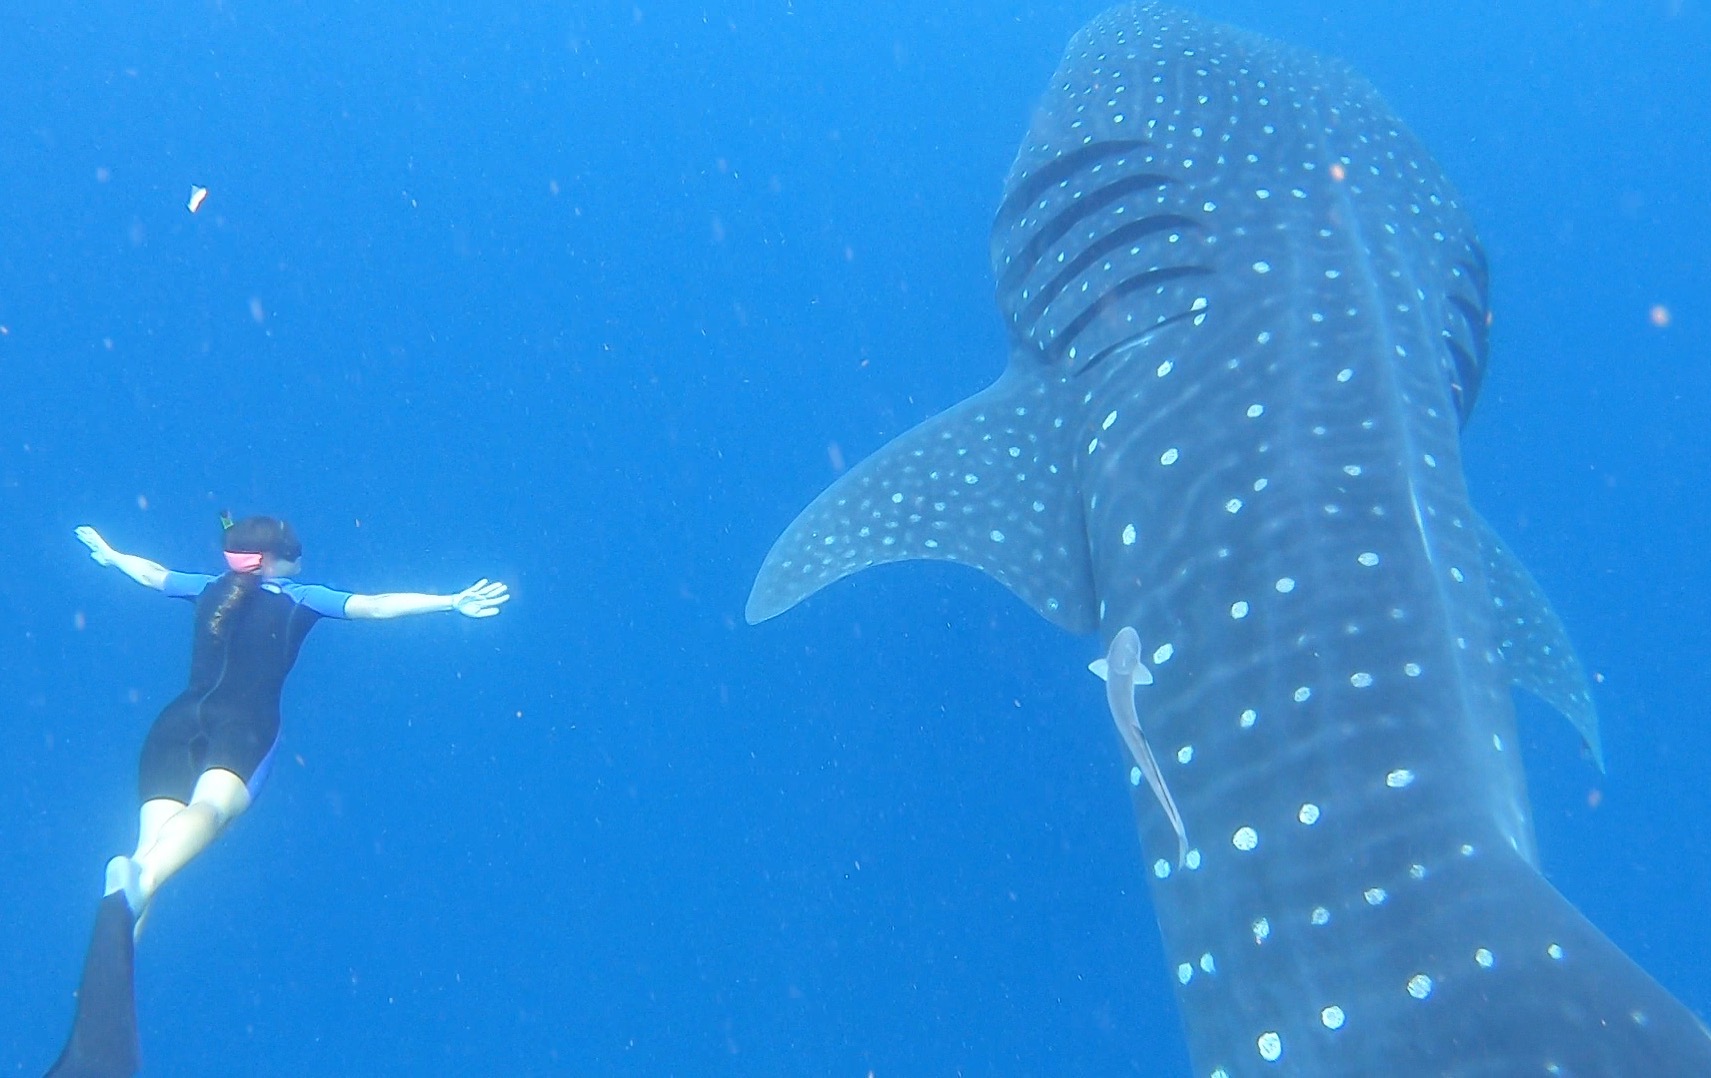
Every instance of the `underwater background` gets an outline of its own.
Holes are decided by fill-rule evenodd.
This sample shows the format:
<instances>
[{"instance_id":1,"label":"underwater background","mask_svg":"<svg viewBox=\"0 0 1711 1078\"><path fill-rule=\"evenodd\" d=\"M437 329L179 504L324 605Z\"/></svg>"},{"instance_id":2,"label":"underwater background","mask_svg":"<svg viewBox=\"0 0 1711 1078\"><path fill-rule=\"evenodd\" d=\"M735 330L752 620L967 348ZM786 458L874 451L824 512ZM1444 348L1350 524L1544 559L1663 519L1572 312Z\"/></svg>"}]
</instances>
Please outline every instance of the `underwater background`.
<instances>
[{"instance_id":1,"label":"underwater background","mask_svg":"<svg viewBox=\"0 0 1711 1078\"><path fill-rule=\"evenodd\" d=\"M1101 1075L1186 1073L1186 1057L1146 889L1120 753L1086 664L1097 645L1058 633L990 580L955 566L916 564L865 574L758 628L742 623L745 594L767 545L839 469L997 377L1005 357L986 236L1006 169L1069 36L1101 7L1093 2L412 3L202 2L172 7L17 0L0 11L0 1006L0 1074L39 1074L60 1050L106 859L135 843L135 756L154 713L183 686L190 612L91 564L71 529L91 523L117 547L188 571L218 569L219 510L287 516L308 546L304 579L352 590L453 591L489 575L516 593L500 619L321 625L285 691L285 741L265 793L226 837L162 891L137 954L145 1075ZM1597 775L1565 722L1524 699L1524 750L1546 873L1604 931L1701 1016L1710 1013L1710 572L1711 334L1711 6L1704 0L1322 4L1205 0L1196 11L1343 57L1373 80L1455 180L1480 227L1493 270L1493 365L1464 442L1474 501L1545 586L1595 676L1610 773Z\"/></svg>"}]
</instances>

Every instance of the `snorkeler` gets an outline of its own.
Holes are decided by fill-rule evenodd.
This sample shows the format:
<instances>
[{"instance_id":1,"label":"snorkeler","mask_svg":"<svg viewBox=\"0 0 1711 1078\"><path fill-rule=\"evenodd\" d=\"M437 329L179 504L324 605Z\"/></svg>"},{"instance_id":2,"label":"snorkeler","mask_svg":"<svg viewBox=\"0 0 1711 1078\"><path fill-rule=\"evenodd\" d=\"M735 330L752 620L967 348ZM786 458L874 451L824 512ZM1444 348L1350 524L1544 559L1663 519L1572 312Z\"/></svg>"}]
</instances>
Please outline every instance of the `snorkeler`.
<instances>
[{"instance_id":1,"label":"snorkeler","mask_svg":"<svg viewBox=\"0 0 1711 1078\"><path fill-rule=\"evenodd\" d=\"M137 583L195 603L189 686L160 712L144 743L139 764L139 834L135 853L108 861L105 893L86 960L72 1035L48 1078L113 1078L135 1074L138 1064L132 973L134 937L156 891L220 835L251 803L266 776L279 738L281 689L309 630L323 617L365 621L452 610L474 619L495 616L509 597L505 584L483 580L453 595L406 593L359 595L297 582L303 548L289 524L261 515L234 522L223 513L226 572L219 576L169 571L154 561L114 550L92 527L78 527L75 534L98 564L118 569Z\"/></svg>"}]
</instances>

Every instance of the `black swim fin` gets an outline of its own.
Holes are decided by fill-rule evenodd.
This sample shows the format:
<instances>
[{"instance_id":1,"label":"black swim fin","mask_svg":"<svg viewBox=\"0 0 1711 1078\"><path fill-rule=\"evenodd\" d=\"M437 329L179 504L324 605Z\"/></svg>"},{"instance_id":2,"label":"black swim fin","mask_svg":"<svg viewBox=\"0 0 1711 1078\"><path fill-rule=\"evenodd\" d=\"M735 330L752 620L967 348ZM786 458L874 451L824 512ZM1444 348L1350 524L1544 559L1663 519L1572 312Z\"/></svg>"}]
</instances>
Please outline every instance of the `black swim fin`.
<instances>
[{"instance_id":1,"label":"black swim fin","mask_svg":"<svg viewBox=\"0 0 1711 1078\"><path fill-rule=\"evenodd\" d=\"M134 917L122 891L116 891L102 899L83 969L76 1014L68 1043L45 1078L129 1078L137 1072L140 1062L134 995Z\"/></svg>"}]
</instances>

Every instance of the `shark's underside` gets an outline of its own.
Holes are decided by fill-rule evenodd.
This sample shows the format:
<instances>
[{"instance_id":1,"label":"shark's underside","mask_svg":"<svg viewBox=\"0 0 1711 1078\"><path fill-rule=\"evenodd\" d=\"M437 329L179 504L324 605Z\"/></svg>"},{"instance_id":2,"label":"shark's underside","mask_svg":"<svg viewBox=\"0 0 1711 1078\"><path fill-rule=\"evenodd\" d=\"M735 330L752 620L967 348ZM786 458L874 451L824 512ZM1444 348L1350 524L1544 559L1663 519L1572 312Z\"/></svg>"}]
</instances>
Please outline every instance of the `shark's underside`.
<instances>
[{"instance_id":1,"label":"shark's underside","mask_svg":"<svg viewBox=\"0 0 1711 1078\"><path fill-rule=\"evenodd\" d=\"M1540 875L1514 731L1511 686L1528 688L1564 712L1601 764L1595 715L1575 653L1535 583L1468 505L1458 435L1478 392L1487 350L1486 264L1471 224L1437 165L1364 80L1335 62L1169 8L1143 4L1107 11L1073 39L1012 169L992 232L993 265L1012 348L1007 372L991 387L898 439L825 491L774 544L749 600L750 621L772 617L833 580L878 563L923 558L969 563L996 578L1056 624L1112 642L1106 699L1125 741L1164 942L1198 1074L1711 1075L1711 1041L1702 1025L1573 909Z\"/></svg>"}]
</instances>

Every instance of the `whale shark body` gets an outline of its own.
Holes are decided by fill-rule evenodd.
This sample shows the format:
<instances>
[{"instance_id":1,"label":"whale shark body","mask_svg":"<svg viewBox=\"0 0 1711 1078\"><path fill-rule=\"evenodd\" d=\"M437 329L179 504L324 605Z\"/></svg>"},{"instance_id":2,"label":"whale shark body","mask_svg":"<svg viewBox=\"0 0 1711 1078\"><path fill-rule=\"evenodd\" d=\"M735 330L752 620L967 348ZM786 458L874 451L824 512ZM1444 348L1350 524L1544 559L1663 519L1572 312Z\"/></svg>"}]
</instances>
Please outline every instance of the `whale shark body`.
<instances>
[{"instance_id":1,"label":"whale shark body","mask_svg":"<svg viewBox=\"0 0 1711 1078\"><path fill-rule=\"evenodd\" d=\"M904 559L952 560L984 570L1057 625L1108 643L1106 707L1090 682L1087 713L1111 712L1135 765L1129 773L1158 918L1197 1075L1711 1075L1711 1040L1704 1026L1581 916L1541 875L1515 736L1512 686L1527 688L1563 712L1601 766L1596 717L1575 652L1540 590L1470 506L1460 460L1460 430L1476 400L1487 357L1486 258L1447 178L1366 81L1336 62L1161 5L1109 10L1074 37L1009 174L990 238L998 301L1011 340L1008 368L994 385L900 437L821 494L782 535L765 559L746 612L760 622L858 569ZM1158 756L1143 784L1142 751Z\"/></svg>"}]
</instances>

